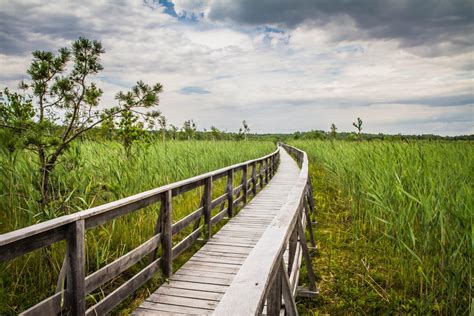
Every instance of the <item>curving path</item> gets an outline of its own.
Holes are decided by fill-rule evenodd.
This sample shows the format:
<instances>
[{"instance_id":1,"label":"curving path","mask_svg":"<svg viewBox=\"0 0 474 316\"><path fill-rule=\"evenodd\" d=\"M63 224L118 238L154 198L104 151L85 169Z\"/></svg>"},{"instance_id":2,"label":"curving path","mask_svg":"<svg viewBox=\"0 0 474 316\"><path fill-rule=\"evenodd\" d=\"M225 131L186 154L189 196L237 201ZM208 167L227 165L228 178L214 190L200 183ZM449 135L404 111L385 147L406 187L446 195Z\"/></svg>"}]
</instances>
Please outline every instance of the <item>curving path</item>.
<instances>
[{"instance_id":1,"label":"curving path","mask_svg":"<svg viewBox=\"0 0 474 316\"><path fill-rule=\"evenodd\" d=\"M218 232L186 263L170 277L170 281L162 286L149 297L134 311L133 315L203 314L212 314L242 265L280 209L287 201L290 190L294 186L300 171L296 163L285 150L281 149L280 154L280 164L276 173L267 186Z\"/></svg>"}]
</instances>

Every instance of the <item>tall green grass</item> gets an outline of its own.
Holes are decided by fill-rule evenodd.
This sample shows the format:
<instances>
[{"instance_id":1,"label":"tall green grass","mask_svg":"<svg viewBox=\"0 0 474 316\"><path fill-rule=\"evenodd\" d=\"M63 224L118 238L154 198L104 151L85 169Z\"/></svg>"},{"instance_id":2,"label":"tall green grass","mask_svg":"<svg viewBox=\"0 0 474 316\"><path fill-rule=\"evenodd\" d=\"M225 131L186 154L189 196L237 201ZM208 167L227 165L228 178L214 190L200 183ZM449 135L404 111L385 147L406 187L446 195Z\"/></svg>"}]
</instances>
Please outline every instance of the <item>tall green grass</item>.
<instances>
[{"instance_id":1,"label":"tall green grass","mask_svg":"<svg viewBox=\"0 0 474 316\"><path fill-rule=\"evenodd\" d=\"M474 172L474 145L469 142L420 141L400 142L294 141L290 144L307 151L313 176L317 165L322 165L329 179L337 184L351 204L352 230L358 238L366 238L369 243L392 246L386 249L386 256L392 256L390 262L397 264L386 269L402 282L401 286L410 297L417 297L424 307L419 311L449 314L468 313L472 298L473 228L474 201L473 196Z\"/></svg>"},{"instance_id":2,"label":"tall green grass","mask_svg":"<svg viewBox=\"0 0 474 316\"><path fill-rule=\"evenodd\" d=\"M75 145L68 151L67 156L54 172L53 179L55 186L56 201L47 211L40 211L35 177L38 168L33 155L27 152L20 152L13 154L4 153L0 155L0 233L6 232L129 196L140 192L226 166L262 156L276 149L272 142L249 141L245 142L225 141L216 142L204 141L180 141L158 142L138 147L132 158L128 159L117 142L97 142L87 141ZM57 278L65 252L65 245L62 241L50 248L39 250L6 263L0 264L0 314L13 314L21 311L54 293ZM129 251L152 236L159 209L159 203L88 231L86 237L86 268L88 273L100 268ZM203 190L200 188L173 199L173 220L177 220L198 208ZM90 305L125 280L120 278L94 292L87 298ZM214 196L223 194L225 178L215 184ZM129 270L130 275L139 270L139 266ZM151 287L156 287L162 280L155 280ZM238 174L235 181L239 181Z\"/></svg>"}]
</instances>

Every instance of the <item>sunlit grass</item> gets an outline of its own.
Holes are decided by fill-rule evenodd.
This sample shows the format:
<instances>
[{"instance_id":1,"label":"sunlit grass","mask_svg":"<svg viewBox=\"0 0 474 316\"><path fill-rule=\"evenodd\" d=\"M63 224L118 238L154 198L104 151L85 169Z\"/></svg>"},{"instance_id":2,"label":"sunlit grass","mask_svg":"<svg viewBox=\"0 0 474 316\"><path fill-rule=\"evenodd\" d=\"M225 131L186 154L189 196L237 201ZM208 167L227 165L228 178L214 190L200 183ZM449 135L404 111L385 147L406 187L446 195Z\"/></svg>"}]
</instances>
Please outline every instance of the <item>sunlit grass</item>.
<instances>
[{"instance_id":1,"label":"sunlit grass","mask_svg":"<svg viewBox=\"0 0 474 316\"><path fill-rule=\"evenodd\" d=\"M47 210L41 212L38 204L39 196L36 188L35 177L38 167L30 153L21 152L11 155L5 153L0 156L0 232L3 233L63 215L86 209L180 180L233 164L266 155L276 149L272 142L246 141L239 142L231 141L212 142L208 141L169 141L140 146L131 159L127 159L118 143L112 142L86 142L73 146L67 154L67 158L55 170L54 176L56 203ZM64 242L47 249L42 249L0 265L0 314L18 313L54 293L57 277L64 257L65 247ZM95 271L131 250L153 236L160 205L158 203L88 231L86 237L86 269L88 273ZM198 188L183 195L173 198L173 220L176 221L198 208L202 194L202 188ZM123 282L126 278L119 278L105 285L88 297L89 304L101 298L114 287ZM223 193L226 179L215 181L214 198ZM162 282L158 274L148 285L151 290ZM146 259L125 274L131 275L146 264ZM146 288L137 294L143 296L149 292ZM233 182L237 184L241 176L237 173ZM175 243L183 236L176 235ZM175 265L183 263L178 260Z\"/></svg>"},{"instance_id":2,"label":"sunlit grass","mask_svg":"<svg viewBox=\"0 0 474 316\"><path fill-rule=\"evenodd\" d=\"M385 284L387 292L393 287L401 288L407 298L416 298L416 303L393 297L390 304L383 300L384 292L377 288L383 295L375 295L381 302L380 306L390 306L402 312L411 305L420 313L430 313L437 312L445 314L468 313L472 295L473 212L474 146L468 142L421 141L397 142L294 141L290 144L307 151L310 161L310 172L315 184L320 180L321 172L317 170L318 166L324 170L325 179L334 192L328 191L324 194L332 194L331 198L319 198L320 203L336 203L341 195L349 209L320 205L331 213L321 225L329 225L326 238L336 238L343 231L352 235L343 237L345 245L327 239L328 244L353 252L346 260L355 260L365 251L372 251L364 257L374 257L373 265L384 272L376 278L380 284ZM357 277L348 275L345 291L356 290ZM332 225L339 213L344 219L336 231ZM347 256L347 251L334 252L331 248L324 251L332 251L336 263L342 252ZM369 298L363 293L359 293L358 297L362 300ZM333 273L325 267L319 267L334 277ZM351 262L350 266L362 265L359 261ZM351 302L347 301L345 307L350 306Z\"/></svg>"}]
</instances>

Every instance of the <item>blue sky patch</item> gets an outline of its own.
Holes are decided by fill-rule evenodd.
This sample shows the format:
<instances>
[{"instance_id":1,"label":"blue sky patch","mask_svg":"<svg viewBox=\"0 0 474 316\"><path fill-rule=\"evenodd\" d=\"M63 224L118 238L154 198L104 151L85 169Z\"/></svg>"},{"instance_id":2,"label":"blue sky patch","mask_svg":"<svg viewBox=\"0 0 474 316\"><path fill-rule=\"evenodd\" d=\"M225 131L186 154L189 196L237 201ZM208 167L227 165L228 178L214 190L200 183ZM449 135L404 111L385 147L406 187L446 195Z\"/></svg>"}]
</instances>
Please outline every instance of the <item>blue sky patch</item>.
<instances>
[{"instance_id":1,"label":"blue sky patch","mask_svg":"<svg viewBox=\"0 0 474 316\"><path fill-rule=\"evenodd\" d=\"M210 94L211 92L201 87L195 86L186 86L179 90L178 89L178 93L188 95L194 95L196 94L201 95L206 94Z\"/></svg>"}]
</instances>

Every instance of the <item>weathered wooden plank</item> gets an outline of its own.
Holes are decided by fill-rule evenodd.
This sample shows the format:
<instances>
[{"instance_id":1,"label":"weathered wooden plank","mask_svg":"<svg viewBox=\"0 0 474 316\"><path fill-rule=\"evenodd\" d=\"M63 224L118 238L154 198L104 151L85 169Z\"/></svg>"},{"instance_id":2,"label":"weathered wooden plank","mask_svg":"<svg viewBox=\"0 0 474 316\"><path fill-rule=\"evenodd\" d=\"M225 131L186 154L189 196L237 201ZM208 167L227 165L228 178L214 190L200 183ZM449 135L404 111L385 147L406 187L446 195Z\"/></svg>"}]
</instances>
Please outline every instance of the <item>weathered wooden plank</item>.
<instances>
[{"instance_id":1,"label":"weathered wooden plank","mask_svg":"<svg viewBox=\"0 0 474 316\"><path fill-rule=\"evenodd\" d=\"M276 276L274 278L273 282L269 286L269 288L266 307L267 307L267 315L280 315L282 294L282 282L281 273L285 273L285 271L282 271L280 264L275 272Z\"/></svg>"},{"instance_id":2,"label":"weathered wooden plank","mask_svg":"<svg viewBox=\"0 0 474 316\"><path fill-rule=\"evenodd\" d=\"M172 196L171 191L166 191L162 196L163 213L162 220L162 234L161 238L162 252L161 268L164 276L167 277L171 276L172 270L173 251L172 249L172 225L171 227L172 219Z\"/></svg>"},{"instance_id":3,"label":"weathered wooden plank","mask_svg":"<svg viewBox=\"0 0 474 316\"><path fill-rule=\"evenodd\" d=\"M213 224L217 223L221 220L227 215L228 215L228 208L226 208L224 209L211 218L211 223Z\"/></svg>"},{"instance_id":4,"label":"weathered wooden plank","mask_svg":"<svg viewBox=\"0 0 474 316\"><path fill-rule=\"evenodd\" d=\"M239 203L243 201L243 196L240 196L236 199L235 199L233 203L234 203L234 206L238 206Z\"/></svg>"},{"instance_id":5,"label":"weathered wooden plank","mask_svg":"<svg viewBox=\"0 0 474 316\"><path fill-rule=\"evenodd\" d=\"M64 239L66 238L67 226L63 225L64 226L55 227L47 231L41 232L37 234L33 234L29 236L22 239L17 239L9 243L5 243L4 245L0 245L0 262L9 260L40 248L42 248Z\"/></svg>"},{"instance_id":6,"label":"weathered wooden plank","mask_svg":"<svg viewBox=\"0 0 474 316\"><path fill-rule=\"evenodd\" d=\"M256 245L257 241L241 240L232 239L228 238L229 239L218 240L220 239L213 239L213 240L212 244L221 245L241 246L253 248Z\"/></svg>"},{"instance_id":7,"label":"weathered wooden plank","mask_svg":"<svg viewBox=\"0 0 474 316\"><path fill-rule=\"evenodd\" d=\"M254 162L251 164L252 168L252 173L251 177L252 183L252 190L254 197L257 195L257 186L256 169L256 163Z\"/></svg>"},{"instance_id":8,"label":"weathered wooden plank","mask_svg":"<svg viewBox=\"0 0 474 316\"><path fill-rule=\"evenodd\" d=\"M170 287L165 284L156 291L155 293L159 294L162 293L167 295L171 295L181 297L195 298L200 299L212 300L219 301L223 294L221 293L211 292L196 290L192 290L177 288Z\"/></svg>"},{"instance_id":9,"label":"weathered wooden plank","mask_svg":"<svg viewBox=\"0 0 474 316\"><path fill-rule=\"evenodd\" d=\"M228 273L230 272L214 271L209 271L209 269L205 268L202 269L204 270L192 269L188 269L185 267L181 267L177 273L179 275L197 275L199 276L203 274L202 271L206 271L205 275L210 276L212 276L216 278L222 278L226 279L227 278L232 277L236 274L234 272Z\"/></svg>"},{"instance_id":10,"label":"weathered wooden plank","mask_svg":"<svg viewBox=\"0 0 474 316\"><path fill-rule=\"evenodd\" d=\"M211 214L212 208L211 210L212 194L212 187L213 183L212 180L212 176L207 178L206 178L204 190L204 219L207 230L207 236L208 240L211 236L212 234L212 227Z\"/></svg>"},{"instance_id":11,"label":"weathered wooden plank","mask_svg":"<svg viewBox=\"0 0 474 316\"><path fill-rule=\"evenodd\" d=\"M197 283L180 281L172 281L166 285L169 287L178 288L190 290L198 290L206 292L225 293L226 289L228 288L227 286L219 285L214 285L201 283Z\"/></svg>"},{"instance_id":12,"label":"weathered wooden plank","mask_svg":"<svg viewBox=\"0 0 474 316\"><path fill-rule=\"evenodd\" d=\"M172 296L159 293L161 294L153 294L145 301L163 304L180 306L197 308L212 309L217 305L217 302L213 300L207 300L191 298L181 297Z\"/></svg>"},{"instance_id":13,"label":"weathered wooden plank","mask_svg":"<svg viewBox=\"0 0 474 316\"><path fill-rule=\"evenodd\" d=\"M162 220L164 205L161 203L160 202L160 207L156 222L155 221L154 235L156 235L161 234L162 230ZM149 256L149 261L150 263L156 260L157 256L157 254L158 244L157 246L152 252Z\"/></svg>"},{"instance_id":14,"label":"weathered wooden plank","mask_svg":"<svg viewBox=\"0 0 474 316\"><path fill-rule=\"evenodd\" d=\"M231 282L231 278L218 278L212 277L204 276L194 276L179 274L180 275L175 274L170 278L172 282L173 281L181 281L188 282L201 283L219 285L223 285L228 286Z\"/></svg>"},{"instance_id":15,"label":"weathered wooden plank","mask_svg":"<svg viewBox=\"0 0 474 316\"><path fill-rule=\"evenodd\" d=\"M138 262L149 253L154 250L160 244L161 238L161 234L159 234L154 236L150 239L121 257L98 270L86 277L85 283L86 289L85 288L86 294L91 292L101 285L109 281Z\"/></svg>"},{"instance_id":16,"label":"weathered wooden plank","mask_svg":"<svg viewBox=\"0 0 474 316\"><path fill-rule=\"evenodd\" d=\"M172 189L172 195L173 197L187 192L197 188L198 187L204 185L205 180L203 179L201 179L194 182L191 182L185 183L179 186Z\"/></svg>"},{"instance_id":17,"label":"weathered wooden plank","mask_svg":"<svg viewBox=\"0 0 474 316\"><path fill-rule=\"evenodd\" d=\"M241 264L243 263L245 259L243 258L236 258L222 257L218 257L209 255L201 254L196 254L192 257L197 261L203 261L221 263Z\"/></svg>"},{"instance_id":18,"label":"weathered wooden plank","mask_svg":"<svg viewBox=\"0 0 474 316\"><path fill-rule=\"evenodd\" d=\"M194 231L175 246L172 250L172 258L174 259L187 249L199 238L200 234L200 228L198 228L198 229Z\"/></svg>"},{"instance_id":19,"label":"weathered wooden plank","mask_svg":"<svg viewBox=\"0 0 474 316\"><path fill-rule=\"evenodd\" d=\"M239 243L225 242L210 241L206 244L210 245L223 246L235 247L239 247L251 249L255 248L251 245L247 245Z\"/></svg>"},{"instance_id":20,"label":"weathered wooden plank","mask_svg":"<svg viewBox=\"0 0 474 316\"><path fill-rule=\"evenodd\" d=\"M250 253L251 249L247 248L231 246L224 246L210 245L206 245L201 249L204 249L208 251L213 251L226 252L233 253L246 254Z\"/></svg>"},{"instance_id":21,"label":"weathered wooden plank","mask_svg":"<svg viewBox=\"0 0 474 316\"><path fill-rule=\"evenodd\" d=\"M184 228L203 215L204 209L205 208L201 207L185 217L172 225L172 233L173 235L179 232Z\"/></svg>"},{"instance_id":22,"label":"weathered wooden plank","mask_svg":"<svg viewBox=\"0 0 474 316\"><path fill-rule=\"evenodd\" d=\"M104 315L108 313L116 306L147 281L159 270L162 258L160 258L151 263L146 267L134 276L108 295L102 300L88 309L86 312L86 316Z\"/></svg>"},{"instance_id":23,"label":"weathered wooden plank","mask_svg":"<svg viewBox=\"0 0 474 316\"><path fill-rule=\"evenodd\" d=\"M192 315L210 314L212 311L212 309L204 309L188 307L173 305L156 303L152 302L145 301L140 307L144 308L157 311L162 311L176 313Z\"/></svg>"},{"instance_id":24,"label":"weathered wooden plank","mask_svg":"<svg viewBox=\"0 0 474 316\"><path fill-rule=\"evenodd\" d=\"M213 209L218 206L226 200L228 196L227 193L225 193L223 194L217 198L213 200L212 200L211 204L211 208Z\"/></svg>"},{"instance_id":25,"label":"weathered wooden plank","mask_svg":"<svg viewBox=\"0 0 474 316\"><path fill-rule=\"evenodd\" d=\"M137 309L133 311L131 315L138 316L156 316L158 311L154 310L141 307L138 307ZM185 315L187 314L176 313L163 311L159 311L159 315L162 316L166 316L181 315Z\"/></svg>"},{"instance_id":26,"label":"weathered wooden plank","mask_svg":"<svg viewBox=\"0 0 474 316\"><path fill-rule=\"evenodd\" d=\"M228 213L228 217L231 218L233 217L233 197L234 199L233 192L233 176L234 172L233 170L229 170L227 174L227 183L226 187L227 201L227 205L228 205L227 209Z\"/></svg>"},{"instance_id":27,"label":"weathered wooden plank","mask_svg":"<svg viewBox=\"0 0 474 316\"><path fill-rule=\"evenodd\" d=\"M63 310L64 306L61 304L67 293L63 292L59 292L45 299L39 303L19 314L19 315L24 316L49 315L57 315Z\"/></svg>"},{"instance_id":28,"label":"weathered wooden plank","mask_svg":"<svg viewBox=\"0 0 474 316\"><path fill-rule=\"evenodd\" d=\"M229 257L242 258L246 258L247 256L247 254L226 253L224 252L217 251L211 250L205 251L207 250L200 250L199 253L207 255L219 256L224 257Z\"/></svg>"},{"instance_id":29,"label":"weathered wooden plank","mask_svg":"<svg viewBox=\"0 0 474 316\"><path fill-rule=\"evenodd\" d=\"M118 217L123 216L132 212L138 210L155 203L160 200L160 194L156 194L141 199L137 199L129 202L125 201L115 207L113 207L93 215L86 217L85 220L86 229L90 229L99 225L101 225L114 219ZM118 202L123 200L119 200Z\"/></svg>"},{"instance_id":30,"label":"weathered wooden plank","mask_svg":"<svg viewBox=\"0 0 474 316\"><path fill-rule=\"evenodd\" d=\"M285 303L285 314L289 316L296 316L298 313L295 301L293 295L290 282L288 276L284 261L282 259L280 268L282 288L281 287L282 292L282 296Z\"/></svg>"},{"instance_id":31,"label":"weathered wooden plank","mask_svg":"<svg viewBox=\"0 0 474 316\"><path fill-rule=\"evenodd\" d=\"M238 196L241 191L242 191L243 187L243 185L241 184L237 186L233 189L233 192L234 196Z\"/></svg>"},{"instance_id":32,"label":"weathered wooden plank","mask_svg":"<svg viewBox=\"0 0 474 316\"><path fill-rule=\"evenodd\" d=\"M215 267L221 267L234 269L238 269L242 264L242 263L221 262L216 262L211 259L207 259L199 258L193 256L193 257L188 260L188 263L193 263L201 265L207 265Z\"/></svg>"},{"instance_id":33,"label":"weathered wooden plank","mask_svg":"<svg viewBox=\"0 0 474 316\"><path fill-rule=\"evenodd\" d=\"M248 184L247 177L248 167L249 166L245 165L242 170L242 181L243 199L243 203L245 204L247 203L248 189Z\"/></svg>"},{"instance_id":34,"label":"weathered wooden plank","mask_svg":"<svg viewBox=\"0 0 474 316\"><path fill-rule=\"evenodd\" d=\"M307 270L308 278L310 282L309 287L310 291L317 291L316 286L316 281L309 252L306 242L305 234L304 229L300 220L298 220L297 223L298 235L302 249L303 258L304 258Z\"/></svg>"},{"instance_id":35,"label":"weathered wooden plank","mask_svg":"<svg viewBox=\"0 0 474 316\"><path fill-rule=\"evenodd\" d=\"M67 236L67 253L69 265L69 270L67 274L68 286L67 284L68 290L67 292L68 296L68 304L73 315L83 315L85 312L85 225L84 220L78 220L78 221L71 223L68 229Z\"/></svg>"},{"instance_id":36,"label":"weathered wooden plank","mask_svg":"<svg viewBox=\"0 0 474 316\"><path fill-rule=\"evenodd\" d=\"M201 269L210 268L214 271L225 272L230 273L234 273L238 271L240 266L236 266L224 265L218 266L218 265L214 263L198 262L194 262L188 261L184 266L188 269L196 268L197 269Z\"/></svg>"}]
</instances>

